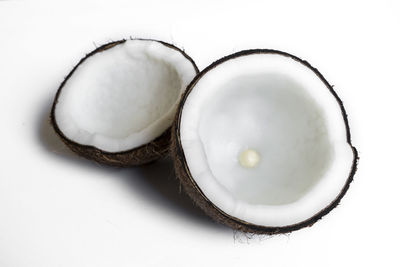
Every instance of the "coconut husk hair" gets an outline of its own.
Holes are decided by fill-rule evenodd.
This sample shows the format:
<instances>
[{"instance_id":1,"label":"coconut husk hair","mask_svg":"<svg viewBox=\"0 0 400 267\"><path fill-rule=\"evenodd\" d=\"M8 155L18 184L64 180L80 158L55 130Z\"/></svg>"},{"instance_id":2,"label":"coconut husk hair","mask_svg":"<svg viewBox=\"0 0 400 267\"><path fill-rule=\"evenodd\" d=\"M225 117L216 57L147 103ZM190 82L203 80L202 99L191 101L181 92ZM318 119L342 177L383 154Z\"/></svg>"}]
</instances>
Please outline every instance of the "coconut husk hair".
<instances>
[{"instance_id":1,"label":"coconut husk hair","mask_svg":"<svg viewBox=\"0 0 400 267\"><path fill-rule=\"evenodd\" d=\"M176 175L184 189L184 190L205 213L217 222L230 227L235 230L251 233L260 234L275 234L288 233L302 228L311 226L336 207L348 190L357 169L358 157L357 149L351 143L350 128L348 122L346 111L342 102L331 86L317 69L311 66L308 62L290 54L276 50L262 49L244 50L243 51L227 56L216 61L199 73L189 85L186 90L181 99L173 126L172 131L172 141L171 154L174 160ZM222 63L231 59L252 54L278 54L292 59L299 62L314 72L325 85L336 100L341 109L342 114L346 130L347 142L351 147L353 152L353 159L352 166L345 184L334 200L326 207L307 220L295 224L282 227L267 227L253 224L231 216L220 209L210 201L197 184L191 173L186 160L186 156L181 144L180 129L181 119L183 107L188 96L197 83L206 73Z\"/></svg>"},{"instance_id":2,"label":"coconut husk hair","mask_svg":"<svg viewBox=\"0 0 400 267\"><path fill-rule=\"evenodd\" d=\"M65 85L79 66L92 56L112 48L128 41L124 39L123 40L115 41L102 45L82 58L66 77L59 87L55 96L50 115L50 121L56 133L69 148L80 156L97 162L103 164L122 167L141 165L157 160L167 155L169 150L171 137L171 127L164 131L161 135L150 142L139 147L124 151L113 153L102 150L93 146L91 146L80 144L72 140L65 136L58 126L55 116L55 110L59 96ZM181 53L184 57L190 61L197 73L199 72L197 67L193 60L182 50L171 44L156 40L148 39L134 39L137 40L146 40L158 42Z\"/></svg>"}]
</instances>

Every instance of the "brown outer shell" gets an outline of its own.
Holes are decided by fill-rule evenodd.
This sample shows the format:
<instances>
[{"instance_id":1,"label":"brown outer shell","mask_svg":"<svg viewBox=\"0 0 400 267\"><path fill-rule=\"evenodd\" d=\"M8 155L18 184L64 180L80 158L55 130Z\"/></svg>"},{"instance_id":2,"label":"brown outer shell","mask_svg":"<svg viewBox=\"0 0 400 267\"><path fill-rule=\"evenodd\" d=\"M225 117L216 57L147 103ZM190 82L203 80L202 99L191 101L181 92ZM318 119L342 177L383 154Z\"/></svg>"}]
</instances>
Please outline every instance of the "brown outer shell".
<instances>
[{"instance_id":1,"label":"brown outer shell","mask_svg":"<svg viewBox=\"0 0 400 267\"><path fill-rule=\"evenodd\" d=\"M55 110L58 100L61 91L68 80L79 66L88 58L96 54L104 51L127 41L124 39L118 41L114 41L103 45L88 54L83 58L78 63L67 76L61 84L55 96L50 115L50 121L56 133L67 146L73 151L79 155L88 159L104 164L121 167L134 166L149 163L167 155L170 146L171 132L171 127L164 131L161 135L150 142L139 147L124 151L113 153L101 150L93 146L91 146L80 144L66 137L58 127L55 116ZM173 45L161 41L150 39L130 39L133 40L145 40L158 42L181 53L184 57L190 61L197 74L199 71L194 62L185 52Z\"/></svg>"},{"instance_id":2,"label":"brown outer shell","mask_svg":"<svg viewBox=\"0 0 400 267\"><path fill-rule=\"evenodd\" d=\"M172 144L171 151L175 166L177 176L186 192L205 213L217 222L228 226L239 231L260 234L274 234L287 233L312 225L337 206L347 191L357 169L358 158L359 159L357 150L351 143L351 135L346 112L341 100L331 86L317 69L313 67L307 62L297 57L282 51L267 49L253 49L238 52L222 58L216 61L200 72L188 86L180 102L172 130ZM335 199L326 207L307 220L291 225L280 227L268 227L253 224L232 216L226 213L213 204L205 195L199 187L192 176L187 164L180 138L180 124L183 107L188 96L197 83L206 73L222 63L235 58L253 54L276 54L288 57L302 64L313 71L326 86L335 98L340 106L346 128L347 142L351 147L353 152L353 160L352 167L347 180L344 186Z\"/></svg>"}]
</instances>

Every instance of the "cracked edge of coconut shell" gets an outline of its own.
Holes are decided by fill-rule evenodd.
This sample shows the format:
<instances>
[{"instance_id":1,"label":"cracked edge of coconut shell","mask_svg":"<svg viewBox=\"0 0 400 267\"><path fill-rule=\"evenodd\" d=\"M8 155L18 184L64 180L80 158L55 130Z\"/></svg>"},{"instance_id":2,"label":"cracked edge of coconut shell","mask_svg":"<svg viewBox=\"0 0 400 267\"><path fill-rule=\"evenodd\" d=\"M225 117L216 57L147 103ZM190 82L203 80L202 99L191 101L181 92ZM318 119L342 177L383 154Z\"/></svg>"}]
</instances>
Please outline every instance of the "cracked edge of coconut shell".
<instances>
[{"instance_id":1,"label":"cracked edge of coconut shell","mask_svg":"<svg viewBox=\"0 0 400 267\"><path fill-rule=\"evenodd\" d=\"M248 233L261 234L283 234L298 230L302 228L311 226L336 207L347 192L356 172L359 158L357 149L351 143L351 138L350 129L346 112L343 103L333 88L316 68L312 67L308 62L288 53L277 50L267 49L252 49L250 50L244 50L224 57L214 62L198 74L188 86L180 101L172 129L172 139L171 154L175 164L176 175L184 189L184 190L201 209L216 222L223 224L235 230ZM180 136L180 126L182 111L183 107L188 96L199 80L208 72L220 64L232 59L253 54L276 54L288 57L302 64L313 71L325 85L335 98L340 107L345 125L347 142L353 150L353 159L352 166L347 181L335 199L326 207L308 219L295 224L279 227L270 227L253 224L227 214L211 202L205 195L199 187L192 176L188 167L182 146Z\"/></svg>"},{"instance_id":2,"label":"cracked edge of coconut shell","mask_svg":"<svg viewBox=\"0 0 400 267\"><path fill-rule=\"evenodd\" d=\"M60 85L55 96L50 113L50 123L56 133L65 144L74 152L80 156L97 162L103 164L119 167L125 167L143 165L158 160L167 155L170 147L171 133L171 127L164 131L161 135L150 142L141 146L129 150L118 152L108 152L92 146L80 144L66 137L58 127L55 116L55 110L60 93L66 83L80 65L84 63L86 59L96 54L104 51L126 42L126 38L121 40L115 41L107 43L95 49L80 60L73 68ZM196 74L200 73L199 72L198 68L192 58L187 55L184 51L173 45L165 42L153 39L130 38L130 40L154 41L162 44L181 53L194 67Z\"/></svg>"}]
</instances>

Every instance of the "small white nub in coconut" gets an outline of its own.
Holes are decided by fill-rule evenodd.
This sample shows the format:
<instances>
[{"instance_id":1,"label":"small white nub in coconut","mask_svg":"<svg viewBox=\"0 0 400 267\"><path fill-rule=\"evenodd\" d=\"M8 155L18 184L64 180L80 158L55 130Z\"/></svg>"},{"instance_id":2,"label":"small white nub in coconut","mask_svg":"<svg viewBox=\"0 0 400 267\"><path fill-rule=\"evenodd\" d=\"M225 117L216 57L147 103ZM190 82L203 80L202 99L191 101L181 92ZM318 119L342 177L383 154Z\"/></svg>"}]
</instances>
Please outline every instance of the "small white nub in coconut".
<instances>
[{"instance_id":1,"label":"small white nub in coconut","mask_svg":"<svg viewBox=\"0 0 400 267\"><path fill-rule=\"evenodd\" d=\"M258 164L260 160L260 156L258 152L256 150L252 149L246 149L240 154L239 161L241 165L242 166L246 168L252 168L258 165Z\"/></svg>"},{"instance_id":2,"label":"small white nub in coconut","mask_svg":"<svg viewBox=\"0 0 400 267\"><path fill-rule=\"evenodd\" d=\"M234 57L215 65L199 75L186 98L181 110L179 136L188 172L203 196L226 215L254 225L266 227L285 227L298 224L308 220L332 204L339 196L346 184L353 169L354 155L352 148L347 139L347 130L341 107L337 99L313 69L299 60L276 53L255 53L247 55Z\"/></svg>"}]
</instances>

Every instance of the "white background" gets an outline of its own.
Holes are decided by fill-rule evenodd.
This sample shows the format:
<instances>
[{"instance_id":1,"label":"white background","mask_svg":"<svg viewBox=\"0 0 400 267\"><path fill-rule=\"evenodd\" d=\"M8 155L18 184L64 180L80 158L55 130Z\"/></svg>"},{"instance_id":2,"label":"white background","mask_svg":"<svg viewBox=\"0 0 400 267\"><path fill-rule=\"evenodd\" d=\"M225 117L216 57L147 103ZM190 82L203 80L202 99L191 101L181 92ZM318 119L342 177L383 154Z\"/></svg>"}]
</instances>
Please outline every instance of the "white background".
<instances>
[{"instance_id":1,"label":"white background","mask_svg":"<svg viewBox=\"0 0 400 267\"><path fill-rule=\"evenodd\" d=\"M1 152L0 181L0 267L107 266L368 266L399 266L400 210L399 140L400 90L400 6L398 1L204 1L145 1L42 2L0 1L0 148ZM185 49L201 69L222 56L247 48L273 48L289 52L307 60L322 72L343 100L349 115L354 145L360 150L359 169L349 191L339 207L313 226L290 234L271 237L242 235L215 223L202 214L180 190L170 163L166 161L140 168L124 169L105 167L77 157L64 147L48 126L48 113L56 90L63 78L85 53L106 42L131 37L162 39Z\"/></svg>"}]
</instances>

